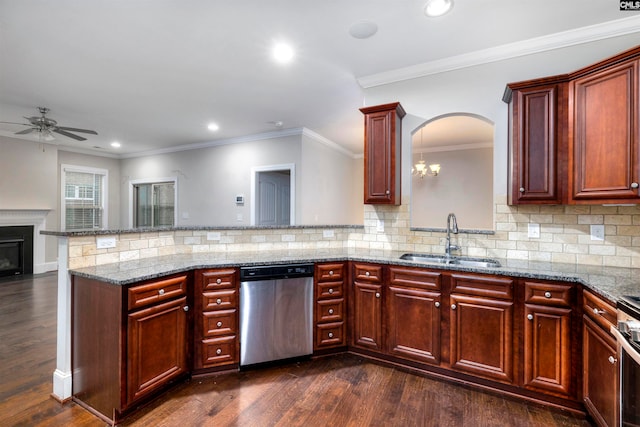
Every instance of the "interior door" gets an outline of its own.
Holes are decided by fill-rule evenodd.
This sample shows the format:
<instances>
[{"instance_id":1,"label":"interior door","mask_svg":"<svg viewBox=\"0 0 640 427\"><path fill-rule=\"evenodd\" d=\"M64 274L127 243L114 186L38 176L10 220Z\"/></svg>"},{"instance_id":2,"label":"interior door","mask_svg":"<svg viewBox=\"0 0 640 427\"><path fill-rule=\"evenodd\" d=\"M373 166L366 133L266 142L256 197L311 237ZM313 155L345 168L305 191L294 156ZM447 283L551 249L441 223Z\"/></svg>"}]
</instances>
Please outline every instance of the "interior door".
<instances>
[{"instance_id":1,"label":"interior door","mask_svg":"<svg viewBox=\"0 0 640 427\"><path fill-rule=\"evenodd\" d=\"M271 226L290 225L290 204L291 178L290 171L286 170L280 171L257 172L257 188L256 225L266 225Z\"/></svg>"}]
</instances>

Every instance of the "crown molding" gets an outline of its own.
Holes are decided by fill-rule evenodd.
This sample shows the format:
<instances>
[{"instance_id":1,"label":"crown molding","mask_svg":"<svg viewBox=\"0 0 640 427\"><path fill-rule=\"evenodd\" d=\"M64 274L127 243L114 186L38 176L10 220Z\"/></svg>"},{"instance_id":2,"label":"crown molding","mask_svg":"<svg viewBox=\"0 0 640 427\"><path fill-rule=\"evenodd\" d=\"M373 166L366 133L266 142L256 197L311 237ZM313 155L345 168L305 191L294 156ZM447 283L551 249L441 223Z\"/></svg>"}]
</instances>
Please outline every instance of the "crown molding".
<instances>
[{"instance_id":1,"label":"crown molding","mask_svg":"<svg viewBox=\"0 0 640 427\"><path fill-rule=\"evenodd\" d=\"M601 40L640 32L640 15L635 15L630 17L584 27L512 43L420 64L357 78L358 83L364 89L426 76L514 58Z\"/></svg>"},{"instance_id":2,"label":"crown molding","mask_svg":"<svg viewBox=\"0 0 640 427\"><path fill-rule=\"evenodd\" d=\"M354 159L360 158L358 157L360 156L348 150L334 142L311 130L306 128L302 128L302 134L332 149L348 156Z\"/></svg>"}]
</instances>

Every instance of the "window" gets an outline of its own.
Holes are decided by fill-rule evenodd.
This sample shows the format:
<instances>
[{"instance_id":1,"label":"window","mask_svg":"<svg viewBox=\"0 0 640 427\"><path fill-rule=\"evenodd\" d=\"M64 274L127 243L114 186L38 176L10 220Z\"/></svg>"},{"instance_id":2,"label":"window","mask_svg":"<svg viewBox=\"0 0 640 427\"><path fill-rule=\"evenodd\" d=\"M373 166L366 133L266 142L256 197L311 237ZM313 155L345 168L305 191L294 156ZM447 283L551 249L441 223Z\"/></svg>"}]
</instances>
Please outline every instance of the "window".
<instances>
[{"instance_id":1,"label":"window","mask_svg":"<svg viewBox=\"0 0 640 427\"><path fill-rule=\"evenodd\" d=\"M70 230L101 229L106 227L106 190L107 174L106 170L63 165L62 170L62 178L63 194L62 209L63 229Z\"/></svg>"},{"instance_id":2,"label":"window","mask_svg":"<svg viewBox=\"0 0 640 427\"><path fill-rule=\"evenodd\" d=\"M140 227L170 227L175 225L175 181L166 181L168 182L138 183L132 183L133 189L133 226L137 228Z\"/></svg>"}]
</instances>

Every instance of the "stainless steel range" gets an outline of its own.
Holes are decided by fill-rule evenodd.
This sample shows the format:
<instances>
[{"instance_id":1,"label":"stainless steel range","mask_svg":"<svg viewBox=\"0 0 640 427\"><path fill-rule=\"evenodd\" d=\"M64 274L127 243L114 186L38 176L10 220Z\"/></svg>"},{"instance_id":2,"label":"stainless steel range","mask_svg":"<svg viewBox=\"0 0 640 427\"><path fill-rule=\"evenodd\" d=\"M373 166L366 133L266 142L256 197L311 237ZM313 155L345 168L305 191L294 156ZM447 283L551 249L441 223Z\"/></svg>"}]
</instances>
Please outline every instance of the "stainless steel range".
<instances>
[{"instance_id":1,"label":"stainless steel range","mask_svg":"<svg viewBox=\"0 0 640 427\"><path fill-rule=\"evenodd\" d=\"M621 400L620 405L621 425L627 427L640 427L640 297L630 296L624 296L618 302L618 328L612 331L617 339L620 362L620 380L621 388L620 392Z\"/></svg>"}]
</instances>

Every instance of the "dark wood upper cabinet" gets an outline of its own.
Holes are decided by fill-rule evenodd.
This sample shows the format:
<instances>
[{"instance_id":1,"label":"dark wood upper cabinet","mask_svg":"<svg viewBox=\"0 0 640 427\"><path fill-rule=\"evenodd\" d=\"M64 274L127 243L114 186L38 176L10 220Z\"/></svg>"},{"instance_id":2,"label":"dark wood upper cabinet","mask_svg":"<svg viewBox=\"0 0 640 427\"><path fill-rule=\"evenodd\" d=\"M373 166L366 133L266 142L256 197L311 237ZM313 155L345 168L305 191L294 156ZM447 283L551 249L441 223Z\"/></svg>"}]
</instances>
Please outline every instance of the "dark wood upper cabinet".
<instances>
[{"instance_id":1,"label":"dark wood upper cabinet","mask_svg":"<svg viewBox=\"0 0 640 427\"><path fill-rule=\"evenodd\" d=\"M575 80L570 83L574 103L573 116L573 136L571 142L572 165L570 202L582 203L594 200L613 203L626 202L638 202L639 165L638 110L638 60L631 60L586 75Z\"/></svg>"},{"instance_id":2,"label":"dark wood upper cabinet","mask_svg":"<svg viewBox=\"0 0 640 427\"><path fill-rule=\"evenodd\" d=\"M508 200L509 204L561 204L563 196L562 164L566 145L566 118L567 84L564 78L560 77L554 80L548 79L508 85L505 101L509 102L510 135L509 154L511 170L509 174Z\"/></svg>"},{"instance_id":3,"label":"dark wood upper cabinet","mask_svg":"<svg viewBox=\"0 0 640 427\"><path fill-rule=\"evenodd\" d=\"M508 204L523 204L569 204L640 203L638 187L640 181L639 86L640 46L572 73L508 84L503 99L509 106L510 127Z\"/></svg>"},{"instance_id":4,"label":"dark wood upper cabinet","mask_svg":"<svg viewBox=\"0 0 640 427\"><path fill-rule=\"evenodd\" d=\"M392 103L359 109L364 115L364 204L382 204L399 205L401 201L400 189L401 155L401 121L406 113L399 103Z\"/></svg>"}]
</instances>

